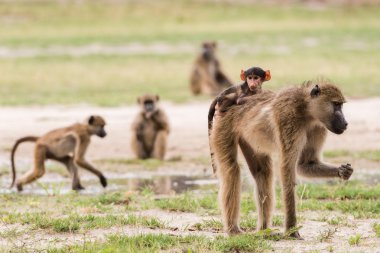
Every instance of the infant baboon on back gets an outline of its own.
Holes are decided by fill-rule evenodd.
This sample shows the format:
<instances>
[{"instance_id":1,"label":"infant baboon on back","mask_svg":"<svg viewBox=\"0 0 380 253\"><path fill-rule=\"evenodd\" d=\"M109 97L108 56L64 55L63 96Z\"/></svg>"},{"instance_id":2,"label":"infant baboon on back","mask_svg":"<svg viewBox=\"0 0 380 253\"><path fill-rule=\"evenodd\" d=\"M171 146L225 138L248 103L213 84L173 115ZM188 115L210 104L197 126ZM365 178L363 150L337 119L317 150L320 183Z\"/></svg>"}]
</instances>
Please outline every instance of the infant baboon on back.
<instances>
[{"instance_id":1,"label":"infant baboon on back","mask_svg":"<svg viewBox=\"0 0 380 253\"><path fill-rule=\"evenodd\" d=\"M132 125L132 132L131 143L132 149L136 156L141 159L154 158L163 160L166 152L167 139L169 132L169 125L167 117L163 110L158 107L159 96L157 95L146 94L138 98L138 103L141 107L141 110L136 117Z\"/></svg>"},{"instance_id":2,"label":"infant baboon on back","mask_svg":"<svg viewBox=\"0 0 380 253\"><path fill-rule=\"evenodd\" d=\"M210 95L215 95L219 93L223 90L233 85L232 83L223 72L221 69L219 61L216 56L216 42L204 42L202 45L202 51L197 57L194 64L190 79L190 88L193 94L197 95L202 93Z\"/></svg>"},{"instance_id":3,"label":"infant baboon on back","mask_svg":"<svg viewBox=\"0 0 380 253\"><path fill-rule=\"evenodd\" d=\"M217 110L217 115L223 115L231 106L236 105L243 105L247 100L248 102L250 96L257 94L262 92L262 86L263 82L271 80L271 75L269 70L264 71L261 67L252 67L244 71L245 70L241 70L240 76L242 81L244 81L242 84L233 86L225 90L215 98L211 104L209 109L208 120L208 132L210 137L210 135L215 114ZM213 153L210 140L209 139L210 146L211 160L214 174L216 171L213 155Z\"/></svg>"}]
</instances>

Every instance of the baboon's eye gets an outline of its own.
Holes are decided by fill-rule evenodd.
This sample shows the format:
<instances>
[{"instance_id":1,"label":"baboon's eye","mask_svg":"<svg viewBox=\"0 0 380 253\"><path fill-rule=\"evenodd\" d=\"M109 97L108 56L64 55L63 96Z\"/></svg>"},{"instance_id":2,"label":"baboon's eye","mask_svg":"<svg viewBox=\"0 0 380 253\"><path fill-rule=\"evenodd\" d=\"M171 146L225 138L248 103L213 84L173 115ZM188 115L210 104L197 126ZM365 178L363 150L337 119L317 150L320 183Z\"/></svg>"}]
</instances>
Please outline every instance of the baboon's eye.
<instances>
[{"instance_id":1,"label":"baboon's eye","mask_svg":"<svg viewBox=\"0 0 380 253\"><path fill-rule=\"evenodd\" d=\"M339 108L342 106L342 102L338 102L334 101L335 102L332 102L334 106L334 107Z\"/></svg>"}]
</instances>

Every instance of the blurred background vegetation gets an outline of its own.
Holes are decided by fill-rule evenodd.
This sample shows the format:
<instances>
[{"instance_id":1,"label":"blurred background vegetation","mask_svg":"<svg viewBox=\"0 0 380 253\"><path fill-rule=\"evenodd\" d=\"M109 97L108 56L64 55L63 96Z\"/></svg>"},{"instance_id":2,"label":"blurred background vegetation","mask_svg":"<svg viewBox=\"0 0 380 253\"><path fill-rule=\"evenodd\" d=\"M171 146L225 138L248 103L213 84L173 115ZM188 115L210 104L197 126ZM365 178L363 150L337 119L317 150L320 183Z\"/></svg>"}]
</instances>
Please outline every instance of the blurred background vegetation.
<instances>
[{"instance_id":1,"label":"blurred background vegetation","mask_svg":"<svg viewBox=\"0 0 380 253\"><path fill-rule=\"evenodd\" d=\"M39 0L19 1L0 1L0 105L69 104L86 103L105 106L116 106L135 103L137 95L147 92L157 92L165 100L176 102L186 102L195 100L188 89L188 80L193 61L200 48L200 43L205 40L214 40L218 42L218 53L224 70L234 82L239 82L240 69L255 65L272 71L272 80L264 84L266 88L275 90L286 85L299 83L307 79L324 76L334 81L351 97L380 96L380 7L375 4L348 5L310 4L293 3L285 4L270 3L179 0L109 1L57 1ZM204 96L196 99L204 100L209 99Z\"/></svg>"}]
</instances>

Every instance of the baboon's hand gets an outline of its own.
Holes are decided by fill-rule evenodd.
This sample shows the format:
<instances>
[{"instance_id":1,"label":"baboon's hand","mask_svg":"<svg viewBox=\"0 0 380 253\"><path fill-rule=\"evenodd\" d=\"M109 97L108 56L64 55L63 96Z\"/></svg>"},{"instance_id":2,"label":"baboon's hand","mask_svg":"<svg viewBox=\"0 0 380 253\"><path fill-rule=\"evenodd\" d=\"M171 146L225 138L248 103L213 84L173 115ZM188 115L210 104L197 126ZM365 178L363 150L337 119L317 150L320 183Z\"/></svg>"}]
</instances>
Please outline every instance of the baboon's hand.
<instances>
[{"instance_id":1,"label":"baboon's hand","mask_svg":"<svg viewBox=\"0 0 380 253\"><path fill-rule=\"evenodd\" d=\"M345 180L348 180L352 174L353 172L353 167L352 169L351 164L349 164L343 165L345 164L341 165L338 169L338 173L339 177Z\"/></svg>"},{"instance_id":2,"label":"baboon's hand","mask_svg":"<svg viewBox=\"0 0 380 253\"><path fill-rule=\"evenodd\" d=\"M100 176L99 177L100 181L103 187L105 188L107 185L107 179L102 175Z\"/></svg>"}]
</instances>

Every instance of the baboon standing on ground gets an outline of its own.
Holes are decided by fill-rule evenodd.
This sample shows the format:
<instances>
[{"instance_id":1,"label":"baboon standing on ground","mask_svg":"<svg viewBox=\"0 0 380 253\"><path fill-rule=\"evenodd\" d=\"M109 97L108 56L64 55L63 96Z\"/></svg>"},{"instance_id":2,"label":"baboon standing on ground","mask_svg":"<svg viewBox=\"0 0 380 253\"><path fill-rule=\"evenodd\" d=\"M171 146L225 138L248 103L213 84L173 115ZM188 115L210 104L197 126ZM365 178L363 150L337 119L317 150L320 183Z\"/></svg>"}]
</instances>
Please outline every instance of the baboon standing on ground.
<instances>
[{"instance_id":1,"label":"baboon standing on ground","mask_svg":"<svg viewBox=\"0 0 380 253\"><path fill-rule=\"evenodd\" d=\"M264 91L260 94L252 96L250 100L244 105L230 108L223 117L219 118L211 134L211 138L217 164L217 171L220 182L219 196L225 230L230 234L241 233L238 223L240 204L240 168L237 161L237 149L239 145L256 183L256 201L258 213L257 229L265 229L271 225L271 220L274 197L272 158L272 154L279 153L280 165L279 171L282 185L283 202L285 209L285 227L286 231L297 225L296 218L296 203L294 190L296 183L296 169L302 176L313 177L335 177L349 180L353 170L350 164L338 166L326 164L321 161L321 150L328 130L336 134L342 134L348 126L342 111L342 106L345 100L340 90L335 86L321 79L317 86L310 81L306 83L301 87L284 89L276 94L269 91ZM301 238L298 232L294 232L291 236Z\"/></svg>"},{"instance_id":2,"label":"baboon standing on ground","mask_svg":"<svg viewBox=\"0 0 380 253\"><path fill-rule=\"evenodd\" d=\"M202 93L210 95L215 95L219 93L223 90L233 85L233 83L226 76L221 69L220 64L216 56L216 42L204 42L202 45L202 53L196 58L190 79L190 88L193 94L197 95Z\"/></svg>"},{"instance_id":3,"label":"baboon standing on ground","mask_svg":"<svg viewBox=\"0 0 380 253\"><path fill-rule=\"evenodd\" d=\"M141 110L132 124L132 132L131 143L132 149L136 156L141 159L154 158L163 160L166 152L167 139L169 132L169 125L167 117L163 110L158 107L159 96L157 95L146 94L138 98L138 103L141 107Z\"/></svg>"},{"instance_id":4,"label":"baboon standing on ground","mask_svg":"<svg viewBox=\"0 0 380 253\"><path fill-rule=\"evenodd\" d=\"M14 157L18 145L23 142L36 142L34 153L34 165L33 169L24 174L21 178L16 181L16 186L19 192L23 190L23 185L30 183L43 176L45 172L45 160L48 159L54 160L64 164L72 177L72 190L79 190L84 189L80 182L77 165L93 173L98 176L103 187L107 187L107 181L103 174L83 158L90 143L90 139L92 135L96 135L102 138L106 136L106 133L104 129L105 121L101 116L92 116L84 123L79 123L63 128L53 130L40 137L32 136L28 136L17 140L12 149L11 156L12 171L13 175L11 188L14 185L16 177L16 173Z\"/></svg>"}]
</instances>

